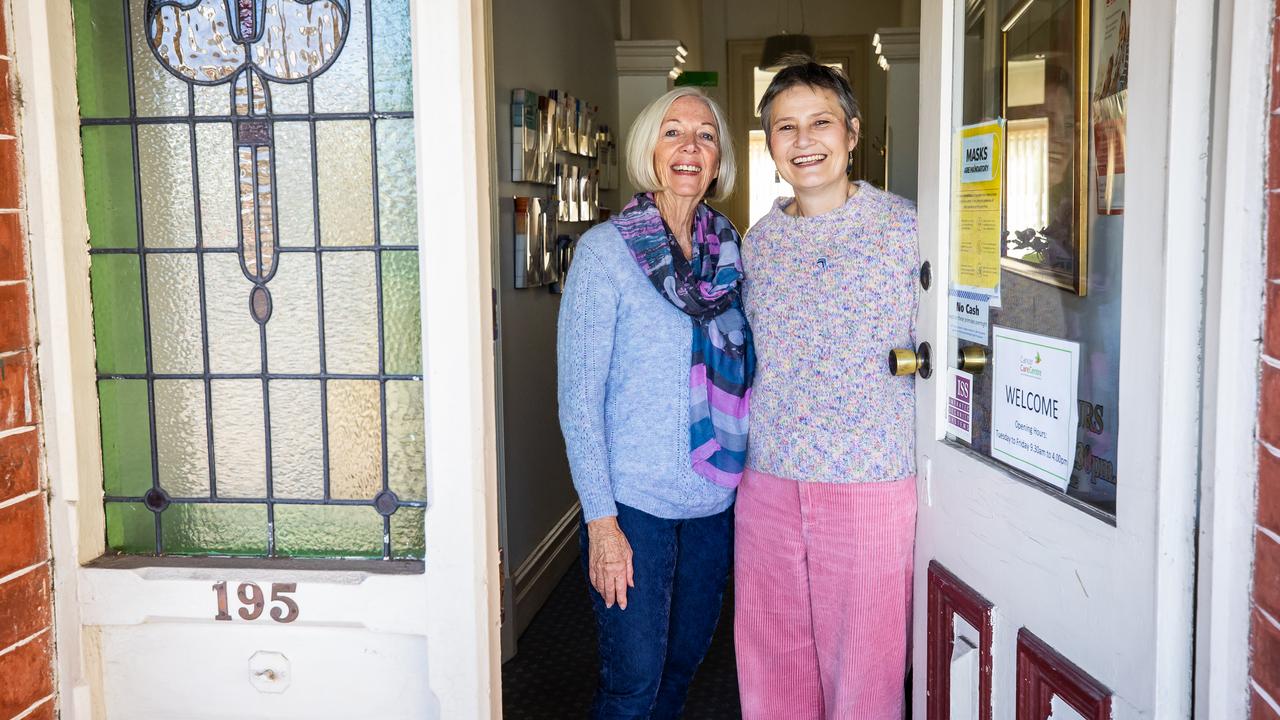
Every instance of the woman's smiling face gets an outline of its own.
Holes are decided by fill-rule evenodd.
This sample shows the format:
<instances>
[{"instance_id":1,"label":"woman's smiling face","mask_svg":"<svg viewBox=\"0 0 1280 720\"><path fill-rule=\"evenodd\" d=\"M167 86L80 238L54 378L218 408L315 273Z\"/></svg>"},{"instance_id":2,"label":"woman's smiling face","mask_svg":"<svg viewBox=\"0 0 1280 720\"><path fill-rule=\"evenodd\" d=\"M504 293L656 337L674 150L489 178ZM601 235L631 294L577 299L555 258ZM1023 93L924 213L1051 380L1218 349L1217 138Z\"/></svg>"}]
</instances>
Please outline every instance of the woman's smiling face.
<instances>
[{"instance_id":1,"label":"woman's smiling face","mask_svg":"<svg viewBox=\"0 0 1280 720\"><path fill-rule=\"evenodd\" d=\"M823 88L798 85L779 93L772 103L770 111L770 153L782 178L798 191L804 189L817 189L844 180L850 152L856 147L860 126L856 118L849 125L835 93Z\"/></svg>"},{"instance_id":2,"label":"woman's smiling face","mask_svg":"<svg viewBox=\"0 0 1280 720\"><path fill-rule=\"evenodd\" d=\"M720 156L719 145L719 129L714 115L706 103L697 97L685 96L675 100L665 114L654 154L654 168L664 192L683 197L701 199L718 173Z\"/></svg>"}]
</instances>

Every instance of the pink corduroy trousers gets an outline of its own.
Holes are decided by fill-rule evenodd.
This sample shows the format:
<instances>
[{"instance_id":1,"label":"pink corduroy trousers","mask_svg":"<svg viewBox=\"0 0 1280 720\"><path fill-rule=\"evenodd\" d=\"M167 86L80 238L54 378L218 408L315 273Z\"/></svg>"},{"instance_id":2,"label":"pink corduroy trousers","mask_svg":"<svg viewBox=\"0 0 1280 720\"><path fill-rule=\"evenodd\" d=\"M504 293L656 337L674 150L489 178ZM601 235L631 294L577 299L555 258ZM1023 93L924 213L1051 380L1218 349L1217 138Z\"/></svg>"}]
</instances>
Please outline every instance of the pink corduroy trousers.
<instances>
[{"instance_id":1,"label":"pink corduroy trousers","mask_svg":"<svg viewBox=\"0 0 1280 720\"><path fill-rule=\"evenodd\" d=\"M886 482L845 484L798 482L748 470L739 486L735 511L735 607L734 630L743 720L900 720L904 709L904 676L907 669L916 507L915 477Z\"/></svg>"}]
</instances>

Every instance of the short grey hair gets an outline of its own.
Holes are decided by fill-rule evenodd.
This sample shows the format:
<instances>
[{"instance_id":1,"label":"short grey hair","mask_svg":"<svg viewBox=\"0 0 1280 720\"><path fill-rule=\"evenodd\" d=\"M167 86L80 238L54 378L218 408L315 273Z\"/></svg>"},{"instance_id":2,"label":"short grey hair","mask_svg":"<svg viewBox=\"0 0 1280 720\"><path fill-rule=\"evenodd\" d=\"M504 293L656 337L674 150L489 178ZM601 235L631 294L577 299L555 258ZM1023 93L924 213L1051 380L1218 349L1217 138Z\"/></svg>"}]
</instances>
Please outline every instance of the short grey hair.
<instances>
[{"instance_id":1,"label":"short grey hair","mask_svg":"<svg viewBox=\"0 0 1280 720\"><path fill-rule=\"evenodd\" d=\"M717 103L695 87L679 87L666 93L645 107L639 114L630 129L626 144L626 170L634 186L641 191L656 192L663 189L654 167L654 157L664 117L673 103L681 97L696 97L705 103L714 117L717 127L717 140L719 148L719 164L716 178L708 188L708 197L713 200L724 200L731 194L735 186L736 164L726 116Z\"/></svg>"},{"instance_id":2,"label":"short grey hair","mask_svg":"<svg viewBox=\"0 0 1280 720\"><path fill-rule=\"evenodd\" d=\"M783 58L783 68L777 72L761 98L758 109L767 144L771 139L771 120L772 106L778 95L791 88L803 86L812 89L826 89L834 94L844 114L846 127L852 132L854 119L862 122L859 104L847 76L840 69L823 65L806 55L790 55Z\"/></svg>"}]
</instances>

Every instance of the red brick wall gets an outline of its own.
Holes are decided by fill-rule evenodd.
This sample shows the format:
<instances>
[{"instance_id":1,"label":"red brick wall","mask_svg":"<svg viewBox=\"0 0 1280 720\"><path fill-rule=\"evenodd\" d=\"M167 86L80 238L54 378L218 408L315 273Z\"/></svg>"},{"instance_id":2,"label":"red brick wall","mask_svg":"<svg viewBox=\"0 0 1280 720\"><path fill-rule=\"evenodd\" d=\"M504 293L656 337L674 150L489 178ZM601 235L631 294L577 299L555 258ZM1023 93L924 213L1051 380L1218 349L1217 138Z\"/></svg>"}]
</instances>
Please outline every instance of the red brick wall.
<instances>
[{"instance_id":1,"label":"red brick wall","mask_svg":"<svg viewBox=\"0 0 1280 720\"><path fill-rule=\"evenodd\" d=\"M46 495L40 472L40 437L31 301L31 285L21 200L20 154L14 118L13 67L6 30L9 0L0 0L0 720L22 717L26 720L52 720L56 714L53 671L52 595Z\"/></svg>"}]
</instances>

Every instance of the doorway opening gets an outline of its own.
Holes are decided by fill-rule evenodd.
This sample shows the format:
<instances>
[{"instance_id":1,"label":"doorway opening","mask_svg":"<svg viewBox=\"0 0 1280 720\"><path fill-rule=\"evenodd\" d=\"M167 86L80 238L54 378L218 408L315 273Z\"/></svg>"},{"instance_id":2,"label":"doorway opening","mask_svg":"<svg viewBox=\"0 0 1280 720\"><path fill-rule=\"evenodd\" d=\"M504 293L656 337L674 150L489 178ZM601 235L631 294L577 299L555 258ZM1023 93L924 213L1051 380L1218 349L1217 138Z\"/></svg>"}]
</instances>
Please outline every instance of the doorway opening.
<instances>
[{"instance_id":1,"label":"doorway opening","mask_svg":"<svg viewBox=\"0 0 1280 720\"><path fill-rule=\"evenodd\" d=\"M848 73L864 114L863 134L854 158L854 177L915 199L915 106L896 99L916 97L918 50L877 52L877 36L918 37L919 0L685 0L572 2L559 0L532 7L517 0L491 0L493 140L496 162L491 208L494 265L500 542L504 712L506 717L585 717L595 686L598 661L587 583L579 556L580 509L560 432L556 396L556 329L568 251L580 235L624 208L634 192L625 170L624 144L632 122L641 109L676 84L696 84L725 110L730 130L722 140L732 142L740 165L734 195L714 205L743 232L790 188L776 176L754 108L775 71L761 65L765 38L781 33L810 35L818 60ZM733 649L731 592L726 592L720 624L692 687L686 711L689 716L737 717L738 701Z\"/></svg>"}]
</instances>

